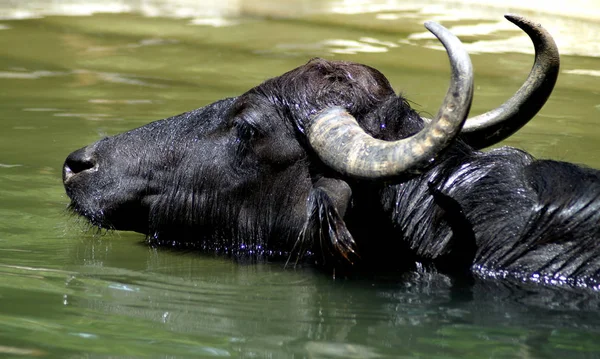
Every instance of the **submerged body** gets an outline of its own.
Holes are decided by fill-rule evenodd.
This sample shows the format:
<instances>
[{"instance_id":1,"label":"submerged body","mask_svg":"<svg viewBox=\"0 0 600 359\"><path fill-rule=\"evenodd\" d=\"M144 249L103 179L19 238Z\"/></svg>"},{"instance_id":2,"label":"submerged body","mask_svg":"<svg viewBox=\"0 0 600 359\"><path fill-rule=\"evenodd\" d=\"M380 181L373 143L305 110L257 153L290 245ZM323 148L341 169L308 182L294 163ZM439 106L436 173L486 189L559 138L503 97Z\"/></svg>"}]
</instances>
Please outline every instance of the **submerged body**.
<instances>
[{"instance_id":1,"label":"submerged body","mask_svg":"<svg viewBox=\"0 0 600 359\"><path fill-rule=\"evenodd\" d=\"M440 165L416 180L386 188L383 198L384 206L403 237L408 239L412 250L420 256L442 262L445 268L457 268L456 263L465 263L469 269L483 276L496 278L511 277L523 280L553 284L566 284L600 289L600 229L600 171L558 161L534 159L531 155L514 148L504 147L487 152L471 151L465 148L455 149L458 153L449 157ZM402 201L403 198L420 198L420 201Z\"/></svg>"},{"instance_id":2,"label":"submerged body","mask_svg":"<svg viewBox=\"0 0 600 359\"><path fill-rule=\"evenodd\" d=\"M504 148L481 153L481 138L470 133L459 134L468 113L472 92L472 74L466 60L456 60L449 49L454 78L444 104L435 120L424 120L396 93L381 72L364 65L315 59L305 65L262 84L238 97L222 100L211 105L108 138L72 153L66 160L63 176L72 209L98 227L144 232L151 244L189 246L213 253L262 259L311 260L322 266L337 268L371 268L382 265L401 270L427 263L444 272L469 273L598 288L600 277L600 232L600 172L562 162L536 159L518 149ZM387 152L388 142L416 138L421 139L418 146L410 145L407 150ZM343 138L342 116L357 124L350 141ZM536 83L551 82L544 95L530 96L539 107L538 97L548 96L556 79L549 76ZM376 151L369 161L353 157ZM505 138L523 124L518 124L503 132ZM410 157L398 167L403 152L409 151ZM342 137L329 136L329 130L342 132ZM316 128L322 119L334 121ZM503 131L492 129L484 138Z\"/></svg>"}]
</instances>

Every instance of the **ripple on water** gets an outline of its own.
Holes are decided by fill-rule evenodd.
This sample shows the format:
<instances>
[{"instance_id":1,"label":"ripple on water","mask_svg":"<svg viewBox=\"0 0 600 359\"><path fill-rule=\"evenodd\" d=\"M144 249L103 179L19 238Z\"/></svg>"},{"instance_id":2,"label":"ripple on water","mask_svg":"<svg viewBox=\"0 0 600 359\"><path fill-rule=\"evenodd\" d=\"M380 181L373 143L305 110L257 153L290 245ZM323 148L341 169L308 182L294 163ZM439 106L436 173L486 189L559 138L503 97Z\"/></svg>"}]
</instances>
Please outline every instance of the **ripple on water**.
<instances>
[{"instance_id":1,"label":"ripple on water","mask_svg":"<svg viewBox=\"0 0 600 359\"><path fill-rule=\"evenodd\" d=\"M90 75L96 78L97 80L111 83L141 86L153 88L162 88L169 87L165 84L155 82L157 79L148 78L136 75L132 75L110 72L91 71L89 70L78 69L70 71L50 71L42 70L28 71L24 69L21 71L0 71L0 79L15 79L32 80L53 77L58 77L78 75Z\"/></svg>"}]
</instances>

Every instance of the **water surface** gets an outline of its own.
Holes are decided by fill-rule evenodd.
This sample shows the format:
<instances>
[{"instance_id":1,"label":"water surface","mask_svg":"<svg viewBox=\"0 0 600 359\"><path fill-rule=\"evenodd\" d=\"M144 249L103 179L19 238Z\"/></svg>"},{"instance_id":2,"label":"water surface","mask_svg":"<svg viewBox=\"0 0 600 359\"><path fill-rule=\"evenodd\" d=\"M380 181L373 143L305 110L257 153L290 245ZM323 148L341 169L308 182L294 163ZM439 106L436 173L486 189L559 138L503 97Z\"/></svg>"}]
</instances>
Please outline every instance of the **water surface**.
<instances>
[{"instance_id":1,"label":"water surface","mask_svg":"<svg viewBox=\"0 0 600 359\"><path fill-rule=\"evenodd\" d=\"M96 13L90 16L62 16L56 11L39 17L0 21L0 356L83 357L381 358L416 357L472 358L555 357L591 358L600 356L600 316L598 295L533 287L522 289L491 282L458 283L446 277L412 274L402 278L340 280L310 269L283 269L281 264L239 264L227 259L146 247L140 234L122 232L98 233L66 213L67 199L60 180L62 161L71 151L101 138L241 93L267 79L299 66L315 56L356 61L376 67L423 113L435 113L448 84L447 58L433 39L423 35L422 21L433 18L456 30L472 53L477 85L472 113L480 113L499 104L515 91L527 75L533 58L526 38L496 14L452 11L440 8L381 2L295 2L295 7L284 9L268 2L200 16L170 14ZM538 156L571 161L600 168L600 66L597 25L543 14L563 51L561 76L554 94L539 116L503 144L523 148Z\"/></svg>"}]
</instances>

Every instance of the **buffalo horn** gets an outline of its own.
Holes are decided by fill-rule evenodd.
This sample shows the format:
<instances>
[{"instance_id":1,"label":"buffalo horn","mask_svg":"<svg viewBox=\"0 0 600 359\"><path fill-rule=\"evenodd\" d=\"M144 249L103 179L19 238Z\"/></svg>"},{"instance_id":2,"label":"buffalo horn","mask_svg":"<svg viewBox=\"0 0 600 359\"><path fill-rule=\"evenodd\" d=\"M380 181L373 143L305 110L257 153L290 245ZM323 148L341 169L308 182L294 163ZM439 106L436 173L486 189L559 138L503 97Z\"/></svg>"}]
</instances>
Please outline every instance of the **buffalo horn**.
<instances>
[{"instance_id":1,"label":"buffalo horn","mask_svg":"<svg viewBox=\"0 0 600 359\"><path fill-rule=\"evenodd\" d=\"M513 15L506 15L505 17L526 32L533 42L535 50L535 60L528 77L519 90L508 100L497 108L486 113L471 118L466 121L461 133L461 138L470 145L478 149L493 145L507 138L527 123L542 107L552 92L558 76L560 61L557 46L548 32L538 24L519 16Z\"/></svg>"},{"instance_id":2,"label":"buffalo horn","mask_svg":"<svg viewBox=\"0 0 600 359\"><path fill-rule=\"evenodd\" d=\"M426 125L424 129L411 137L395 141L385 141L376 139L364 132L354 117L339 107L328 108L316 115L307 129L309 143L323 162L340 173L359 178L373 179L391 177L406 173L416 173L426 165L432 163L437 155L451 143L459 133L470 109L473 93L473 73L470 59L460 40L439 24L428 21L424 26L437 37L445 47L449 57L451 68L451 78L450 85L436 118Z\"/></svg>"}]
</instances>

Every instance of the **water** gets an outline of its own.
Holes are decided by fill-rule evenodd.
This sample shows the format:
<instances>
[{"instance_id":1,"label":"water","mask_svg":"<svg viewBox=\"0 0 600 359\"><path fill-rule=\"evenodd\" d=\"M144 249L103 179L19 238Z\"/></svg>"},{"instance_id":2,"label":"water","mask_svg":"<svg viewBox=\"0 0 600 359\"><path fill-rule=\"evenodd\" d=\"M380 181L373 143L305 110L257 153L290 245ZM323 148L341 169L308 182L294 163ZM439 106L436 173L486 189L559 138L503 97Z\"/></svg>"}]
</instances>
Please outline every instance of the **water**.
<instances>
[{"instance_id":1,"label":"water","mask_svg":"<svg viewBox=\"0 0 600 359\"><path fill-rule=\"evenodd\" d=\"M368 358L431 357L458 358L600 357L600 296L535 288L520 289L493 282L457 283L443 276L411 275L403 278L339 280L309 269L283 269L281 264L237 264L227 259L147 248L138 233L97 233L66 213L67 199L60 180L61 164L68 153L105 135L114 134L242 92L264 80L302 64L314 56L363 62L381 70L423 113L434 113L445 92L449 75L445 55L433 40L423 36L422 21L436 18L460 33L473 56L477 88L472 113L479 113L499 104L518 88L528 72L533 57L526 40L502 21L499 11L476 8L469 12L433 3L426 7L403 2L295 2L287 7L265 1L217 10L211 8L195 18L179 8L155 18L136 13L97 13L92 16L60 16L72 13L64 9L40 12L32 4L23 17L42 14L46 17L0 21L0 357L119 357ZM596 23L538 14L540 21L552 31L563 53L561 75L552 99L531 123L505 142L541 156L576 162L600 168L600 96L599 27ZM141 10L121 7L117 11Z\"/></svg>"}]
</instances>

